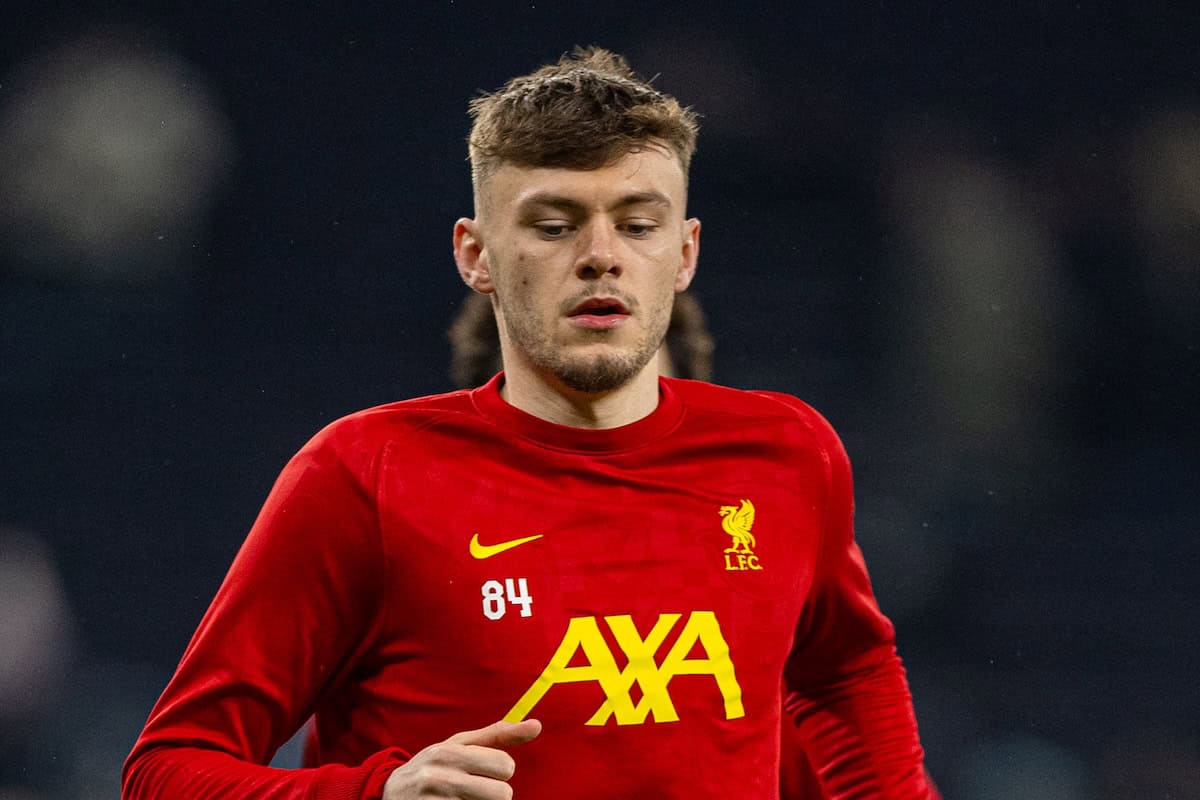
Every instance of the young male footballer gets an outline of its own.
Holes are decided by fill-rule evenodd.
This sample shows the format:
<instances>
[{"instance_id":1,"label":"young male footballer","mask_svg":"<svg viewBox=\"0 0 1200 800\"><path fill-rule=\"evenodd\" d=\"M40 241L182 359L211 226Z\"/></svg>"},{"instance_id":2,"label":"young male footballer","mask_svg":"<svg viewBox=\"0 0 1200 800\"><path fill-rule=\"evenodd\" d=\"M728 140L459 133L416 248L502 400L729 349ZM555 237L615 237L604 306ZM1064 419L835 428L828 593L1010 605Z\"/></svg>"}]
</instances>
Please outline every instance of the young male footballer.
<instances>
[{"instance_id":1,"label":"young male footballer","mask_svg":"<svg viewBox=\"0 0 1200 800\"><path fill-rule=\"evenodd\" d=\"M909 691L890 625L877 606L853 532L851 469L839 439L824 418L794 396L660 377L655 361L677 293L686 290L696 271L701 225L686 213L687 177L697 132L694 114L638 77L620 56L594 48L580 50L471 102L474 215L454 224L454 259L467 286L492 299L504 369L483 387L372 408L341 419L317 434L286 466L126 762L124 798L467 799L778 798L781 711L792 723L830 798L936 798L927 778ZM312 717L304 769L267 767L276 749Z\"/></svg>"}]
</instances>

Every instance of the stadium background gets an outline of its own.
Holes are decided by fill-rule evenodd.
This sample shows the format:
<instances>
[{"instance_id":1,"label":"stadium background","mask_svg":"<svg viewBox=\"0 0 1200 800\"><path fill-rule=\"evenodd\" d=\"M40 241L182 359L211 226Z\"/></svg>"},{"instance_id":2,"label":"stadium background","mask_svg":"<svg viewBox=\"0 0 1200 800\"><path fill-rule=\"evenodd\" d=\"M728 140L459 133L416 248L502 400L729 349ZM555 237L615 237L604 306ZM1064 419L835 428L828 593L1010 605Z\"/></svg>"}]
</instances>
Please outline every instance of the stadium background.
<instances>
[{"instance_id":1,"label":"stadium background","mask_svg":"<svg viewBox=\"0 0 1200 800\"><path fill-rule=\"evenodd\" d=\"M6 3L0 41L0 798L116 797L120 764L282 464L322 424L361 407L448 388L446 327L464 292L451 264L450 224L471 210L465 151L466 99L583 42L609 46L704 115L692 180L692 211L706 223L697 291L717 337L716 374L726 384L791 391L817 406L839 428L856 467L860 535L883 607L897 623L932 771L950 799L1200 798L1200 454L1196 407L1200 238L1200 76L1194 10L1081 2L987 11L930 4L737 5L428 2L366 11L245 4L93 7Z\"/></svg>"}]
</instances>

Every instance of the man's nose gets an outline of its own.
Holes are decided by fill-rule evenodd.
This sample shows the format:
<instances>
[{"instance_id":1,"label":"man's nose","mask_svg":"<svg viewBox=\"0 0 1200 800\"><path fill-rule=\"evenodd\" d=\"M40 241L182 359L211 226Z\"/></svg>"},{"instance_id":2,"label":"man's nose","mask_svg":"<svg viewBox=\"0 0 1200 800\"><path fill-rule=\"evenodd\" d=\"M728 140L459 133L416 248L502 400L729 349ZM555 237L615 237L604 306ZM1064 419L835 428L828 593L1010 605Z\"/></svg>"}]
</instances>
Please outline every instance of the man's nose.
<instances>
[{"instance_id":1,"label":"man's nose","mask_svg":"<svg viewBox=\"0 0 1200 800\"><path fill-rule=\"evenodd\" d=\"M593 223L584 227L578 240L579 246L576 264L576 271L580 278L598 278L607 274L620 275L622 268L617 252L619 245L617 232L605 223Z\"/></svg>"}]
</instances>

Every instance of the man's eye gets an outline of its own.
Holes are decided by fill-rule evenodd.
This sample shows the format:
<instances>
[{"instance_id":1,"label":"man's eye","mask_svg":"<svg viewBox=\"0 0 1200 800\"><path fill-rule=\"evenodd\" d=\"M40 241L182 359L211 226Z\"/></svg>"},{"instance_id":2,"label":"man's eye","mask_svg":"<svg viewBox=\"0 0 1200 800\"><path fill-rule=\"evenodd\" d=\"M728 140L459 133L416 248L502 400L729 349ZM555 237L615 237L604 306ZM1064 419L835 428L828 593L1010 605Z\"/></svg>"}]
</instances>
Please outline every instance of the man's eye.
<instances>
[{"instance_id":1,"label":"man's eye","mask_svg":"<svg viewBox=\"0 0 1200 800\"><path fill-rule=\"evenodd\" d=\"M657 225L649 223L624 223L620 228L626 233L635 237L644 237L657 230Z\"/></svg>"},{"instance_id":2,"label":"man's eye","mask_svg":"<svg viewBox=\"0 0 1200 800\"><path fill-rule=\"evenodd\" d=\"M562 238L571 230L570 226L565 224L539 224L535 226L539 234L547 238Z\"/></svg>"}]
</instances>

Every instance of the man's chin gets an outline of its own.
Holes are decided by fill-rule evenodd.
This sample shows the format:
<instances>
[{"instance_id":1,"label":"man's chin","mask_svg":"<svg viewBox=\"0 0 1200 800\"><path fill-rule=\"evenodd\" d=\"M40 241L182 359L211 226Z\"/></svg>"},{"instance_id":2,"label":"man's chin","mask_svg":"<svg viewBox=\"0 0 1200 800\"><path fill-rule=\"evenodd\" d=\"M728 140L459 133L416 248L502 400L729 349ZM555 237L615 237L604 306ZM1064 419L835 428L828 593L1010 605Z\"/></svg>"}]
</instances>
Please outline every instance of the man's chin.
<instances>
[{"instance_id":1,"label":"man's chin","mask_svg":"<svg viewBox=\"0 0 1200 800\"><path fill-rule=\"evenodd\" d=\"M577 392L592 394L611 392L628 384L641 372L647 361L640 358L627 356L623 358L609 356L576 360L556 364L552 370L556 378L569 388Z\"/></svg>"}]
</instances>

